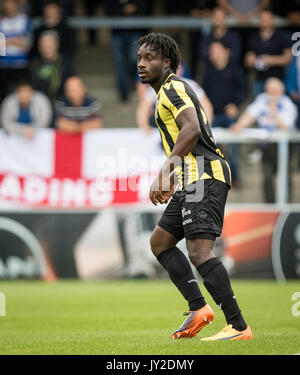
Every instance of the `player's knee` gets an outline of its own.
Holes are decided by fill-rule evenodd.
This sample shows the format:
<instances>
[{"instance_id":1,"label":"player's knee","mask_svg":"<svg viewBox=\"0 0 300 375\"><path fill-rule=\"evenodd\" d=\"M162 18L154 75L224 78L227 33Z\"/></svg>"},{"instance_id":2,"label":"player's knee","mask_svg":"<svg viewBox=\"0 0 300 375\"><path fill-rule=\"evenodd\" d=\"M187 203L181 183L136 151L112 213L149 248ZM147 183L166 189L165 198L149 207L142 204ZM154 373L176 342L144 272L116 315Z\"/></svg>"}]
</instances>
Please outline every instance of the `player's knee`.
<instances>
[{"instance_id":1,"label":"player's knee","mask_svg":"<svg viewBox=\"0 0 300 375\"><path fill-rule=\"evenodd\" d=\"M156 258L163 251L176 246L178 240L174 239L167 238L158 230L154 230L150 238L150 244L152 252Z\"/></svg>"},{"instance_id":2,"label":"player's knee","mask_svg":"<svg viewBox=\"0 0 300 375\"><path fill-rule=\"evenodd\" d=\"M214 256L212 250L212 249L206 247L202 247L198 245L199 246L189 246L188 253L189 258L192 264L196 267L200 266L202 264L212 257Z\"/></svg>"},{"instance_id":3,"label":"player's knee","mask_svg":"<svg viewBox=\"0 0 300 375\"><path fill-rule=\"evenodd\" d=\"M199 251L196 250L196 249L192 249L188 251L188 253L189 259L192 264L197 267L200 263L201 261L201 257Z\"/></svg>"},{"instance_id":4,"label":"player's knee","mask_svg":"<svg viewBox=\"0 0 300 375\"><path fill-rule=\"evenodd\" d=\"M153 232L150 238L150 244L152 252L156 258L159 255L162 250L162 245L158 235L154 232Z\"/></svg>"}]
</instances>

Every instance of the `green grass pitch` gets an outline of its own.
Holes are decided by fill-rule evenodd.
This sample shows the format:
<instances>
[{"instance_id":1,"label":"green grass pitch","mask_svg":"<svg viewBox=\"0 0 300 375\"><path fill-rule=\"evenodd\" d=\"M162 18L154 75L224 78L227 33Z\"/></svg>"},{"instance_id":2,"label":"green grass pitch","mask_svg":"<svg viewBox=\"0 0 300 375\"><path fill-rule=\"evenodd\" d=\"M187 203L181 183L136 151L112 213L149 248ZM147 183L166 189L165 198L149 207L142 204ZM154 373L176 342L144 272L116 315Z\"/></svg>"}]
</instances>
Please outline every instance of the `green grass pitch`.
<instances>
[{"instance_id":1,"label":"green grass pitch","mask_svg":"<svg viewBox=\"0 0 300 375\"><path fill-rule=\"evenodd\" d=\"M215 312L215 321L207 326L194 339L170 340L169 335L180 326L184 319L182 313L187 310L187 305L175 287L168 280L144 281L95 281L91 282L73 281L61 281L49 284L36 281L24 281L0 282L0 291L6 295L6 316L0 318L0 354L106 354L110 355L129 354L173 355L230 354L294 354L300 352L300 316L292 315L292 307L294 302L291 298L294 292L300 292L300 283L296 281L280 284L270 281L232 281L234 290L245 317L253 332L254 337L253 341L233 342L225 341L212 343L199 341L201 337L213 334L225 326L225 321L222 313L213 302L202 285L202 290Z\"/></svg>"}]
</instances>

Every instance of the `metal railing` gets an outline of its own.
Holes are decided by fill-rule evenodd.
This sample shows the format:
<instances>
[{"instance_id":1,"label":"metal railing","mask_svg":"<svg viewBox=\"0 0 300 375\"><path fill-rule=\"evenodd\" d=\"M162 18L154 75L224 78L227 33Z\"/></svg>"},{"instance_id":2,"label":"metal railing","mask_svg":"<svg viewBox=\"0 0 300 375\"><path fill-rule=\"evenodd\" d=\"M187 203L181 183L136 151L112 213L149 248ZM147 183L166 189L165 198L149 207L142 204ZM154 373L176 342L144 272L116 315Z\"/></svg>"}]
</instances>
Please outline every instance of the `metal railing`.
<instances>
[{"instance_id":1,"label":"metal railing","mask_svg":"<svg viewBox=\"0 0 300 375\"><path fill-rule=\"evenodd\" d=\"M246 129L236 134L232 133L230 130L219 128L213 128L212 130L215 139L217 143L225 143L230 144L235 143L244 144L255 143L253 144L270 143L278 143L278 150L277 154L278 162L276 190L276 203L282 205L288 203L289 180L288 176L289 170L289 149L290 143L300 143L300 132L277 131L269 132L267 130L254 128Z\"/></svg>"},{"instance_id":2,"label":"metal railing","mask_svg":"<svg viewBox=\"0 0 300 375\"><path fill-rule=\"evenodd\" d=\"M67 20L71 26L77 29L91 29L112 28L125 29L129 28L134 29L171 28L194 29L202 29L205 33L211 30L211 20L204 18L198 18L183 16L157 16L113 17L102 16L104 17L71 17ZM258 27L258 17L254 17L250 22L244 23L239 22L236 18L229 16L227 19L227 25L230 27L240 27L238 28L254 27ZM275 21L274 23L276 27L283 27L289 25L286 19L279 17L275 17ZM34 21L35 26L39 25L41 21L38 17ZM299 24L299 31L300 29L300 22Z\"/></svg>"}]
</instances>

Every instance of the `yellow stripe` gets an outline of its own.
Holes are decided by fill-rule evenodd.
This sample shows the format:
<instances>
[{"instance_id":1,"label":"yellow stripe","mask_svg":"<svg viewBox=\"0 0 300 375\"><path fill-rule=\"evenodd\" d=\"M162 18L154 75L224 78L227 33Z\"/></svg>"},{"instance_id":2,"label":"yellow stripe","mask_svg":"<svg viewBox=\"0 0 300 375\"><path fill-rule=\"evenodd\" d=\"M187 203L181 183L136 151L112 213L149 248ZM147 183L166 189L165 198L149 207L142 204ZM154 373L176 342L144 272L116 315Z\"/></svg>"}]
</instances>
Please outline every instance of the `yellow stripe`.
<instances>
[{"instance_id":1,"label":"yellow stripe","mask_svg":"<svg viewBox=\"0 0 300 375\"><path fill-rule=\"evenodd\" d=\"M215 160L211 161L211 166L213 174L213 176L215 179L223 182L226 183L225 180L224 174L221 162L220 160Z\"/></svg>"},{"instance_id":2,"label":"yellow stripe","mask_svg":"<svg viewBox=\"0 0 300 375\"><path fill-rule=\"evenodd\" d=\"M179 109L177 109L171 101L163 90L162 91L164 99L168 102L168 105L166 105L171 111L175 119L177 118L177 117L184 109L189 108L195 108L195 107L190 97L186 94L184 83L179 81L172 81L168 83L163 86L168 90L170 89L170 85L172 84L174 89L175 90L177 94L185 104Z\"/></svg>"},{"instance_id":3,"label":"yellow stripe","mask_svg":"<svg viewBox=\"0 0 300 375\"><path fill-rule=\"evenodd\" d=\"M205 171L202 176L201 175L200 179L212 179L211 175L210 177Z\"/></svg>"},{"instance_id":4,"label":"yellow stripe","mask_svg":"<svg viewBox=\"0 0 300 375\"><path fill-rule=\"evenodd\" d=\"M188 165L188 179L187 183L189 184L198 180L199 178L197 161L195 156L190 153L184 158L185 163Z\"/></svg>"},{"instance_id":5,"label":"yellow stripe","mask_svg":"<svg viewBox=\"0 0 300 375\"><path fill-rule=\"evenodd\" d=\"M208 120L206 115L202 108L200 106L200 111L205 125L206 123L207 125Z\"/></svg>"},{"instance_id":6,"label":"yellow stripe","mask_svg":"<svg viewBox=\"0 0 300 375\"><path fill-rule=\"evenodd\" d=\"M174 170L176 174L178 182L181 187L183 187L183 179L182 172L183 174L181 166L177 166Z\"/></svg>"},{"instance_id":7,"label":"yellow stripe","mask_svg":"<svg viewBox=\"0 0 300 375\"><path fill-rule=\"evenodd\" d=\"M174 144L176 143L179 133L179 130L177 125L172 115L168 110L164 110L163 106L161 112L158 107L157 110L163 123L166 125L167 130L170 135L172 139ZM171 103L168 98L164 92L162 92L160 98L160 102L162 103L166 100L170 103Z\"/></svg>"}]
</instances>

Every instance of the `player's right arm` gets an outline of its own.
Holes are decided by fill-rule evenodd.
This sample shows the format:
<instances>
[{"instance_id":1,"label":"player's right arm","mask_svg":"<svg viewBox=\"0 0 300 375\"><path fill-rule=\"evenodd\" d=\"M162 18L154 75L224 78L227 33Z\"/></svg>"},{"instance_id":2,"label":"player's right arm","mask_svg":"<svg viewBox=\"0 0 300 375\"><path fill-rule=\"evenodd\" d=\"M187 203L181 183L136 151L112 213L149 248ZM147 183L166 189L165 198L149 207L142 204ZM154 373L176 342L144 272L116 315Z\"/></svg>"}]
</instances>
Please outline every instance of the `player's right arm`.
<instances>
[{"instance_id":1,"label":"player's right arm","mask_svg":"<svg viewBox=\"0 0 300 375\"><path fill-rule=\"evenodd\" d=\"M158 177L156 178L151 187L149 196L153 204L157 205L157 203L166 203L172 195L174 190L174 169L183 163L184 157L190 153L196 144L201 133L198 119L196 111L194 107L187 107L179 113L176 118L176 122L180 130L177 140L171 153L165 162L159 173ZM170 188L165 188L165 186L170 186Z\"/></svg>"}]
</instances>

